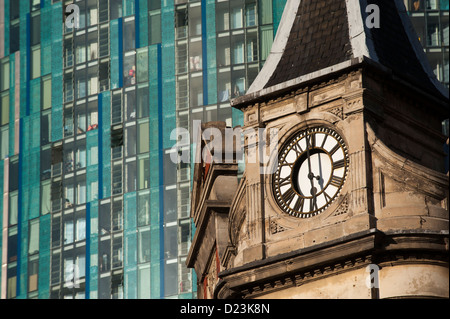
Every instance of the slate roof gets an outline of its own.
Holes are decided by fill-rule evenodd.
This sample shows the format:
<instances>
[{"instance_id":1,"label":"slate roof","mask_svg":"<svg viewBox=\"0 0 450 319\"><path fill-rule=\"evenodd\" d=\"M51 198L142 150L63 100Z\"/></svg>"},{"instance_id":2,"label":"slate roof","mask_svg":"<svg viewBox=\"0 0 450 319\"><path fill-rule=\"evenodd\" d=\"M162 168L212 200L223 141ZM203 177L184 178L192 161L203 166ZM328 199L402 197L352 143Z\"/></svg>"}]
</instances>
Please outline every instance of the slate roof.
<instances>
[{"instance_id":1,"label":"slate roof","mask_svg":"<svg viewBox=\"0 0 450 319\"><path fill-rule=\"evenodd\" d=\"M448 99L448 91L435 77L408 17L402 0L288 0L271 52L263 68L245 96L232 101L232 105L237 107L241 102L248 101L257 96L261 96L266 92L273 92L286 85L299 84L303 78L310 80L316 76L334 72L341 66L352 65L356 61L371 60L389 70L396 76L439 98ZM380 11L380 28L368 28L366 23L366 7L371 4L377 5Z\"/></svg>"},{"instance_id":2,"label":"slate roof","mask_svg":"<svg viewBox=\"0 0 450 319\"><path fill-rule=\"evenodd\" d=\"M303 0L301 2L285 48L284 53L275 71L265 86L269 87L324 68L333 65L346 61L352 57L351 45L349 36L348 21L346 9L346 0L340 0L324 1L322 0Z\"/></svg>"}]
</instances>

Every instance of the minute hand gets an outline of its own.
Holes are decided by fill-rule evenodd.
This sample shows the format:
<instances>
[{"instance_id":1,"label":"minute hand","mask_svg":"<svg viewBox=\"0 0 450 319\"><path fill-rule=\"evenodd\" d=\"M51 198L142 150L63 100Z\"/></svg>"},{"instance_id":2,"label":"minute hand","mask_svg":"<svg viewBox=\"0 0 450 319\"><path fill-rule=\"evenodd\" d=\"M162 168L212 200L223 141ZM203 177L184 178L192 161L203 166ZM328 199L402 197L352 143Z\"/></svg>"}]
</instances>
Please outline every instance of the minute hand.
<instances>
[{"instance_id":1,"label":"minute hand","mask_svg":"<svg viewBox=\"0 0 450 319\"><path fill-rule=\"evenodd\" d=\"M306 144L307 144L306 148L307 152L308 170L308 177L310 180L311 186L311 190L313 190L314 185L313 181L314 177L314 175L312 172L310 156L310 152L309 150L310 146L309 145L309 140L307 135L306 138ZM314 197L316 195L314 194L310 194Z\"/></svg>"}]
</instances>

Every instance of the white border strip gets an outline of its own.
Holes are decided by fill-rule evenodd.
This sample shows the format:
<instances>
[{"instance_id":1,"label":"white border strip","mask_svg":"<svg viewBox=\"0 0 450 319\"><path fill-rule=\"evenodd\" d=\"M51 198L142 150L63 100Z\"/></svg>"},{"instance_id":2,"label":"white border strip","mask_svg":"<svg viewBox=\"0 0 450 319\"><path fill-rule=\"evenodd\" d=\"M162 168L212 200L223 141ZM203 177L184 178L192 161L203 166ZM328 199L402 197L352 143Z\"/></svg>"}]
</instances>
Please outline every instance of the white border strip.
<instances>
[{"instance_id":1,"label":"white border strip","mask_svg":"<svg viewBox=\"0 0 450 319\"><path fill-rule=\"evenodd\" d=\"M348 21L349 33L352 49L353 57L356 58L364 56L368 57L377 62L379 61L373 43L370 32L365 25L365 19L367 16L365 9L367 6L367 0L346 0L346 6Z\"/></svg>"}]
</instances>

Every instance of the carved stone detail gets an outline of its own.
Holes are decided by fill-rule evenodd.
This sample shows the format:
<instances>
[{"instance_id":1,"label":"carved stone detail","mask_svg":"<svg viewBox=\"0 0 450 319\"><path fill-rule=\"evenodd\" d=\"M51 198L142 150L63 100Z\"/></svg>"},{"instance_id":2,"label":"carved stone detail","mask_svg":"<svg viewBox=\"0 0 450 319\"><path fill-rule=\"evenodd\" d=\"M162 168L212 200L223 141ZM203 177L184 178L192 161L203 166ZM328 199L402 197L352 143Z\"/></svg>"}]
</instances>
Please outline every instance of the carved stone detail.
<instances>
[{"instance_id":1,"label":"carved stone detail","mask_svg":"<svg viewBox=\"0 0 450 319\"><path fill-rule=\"evenodd\" d=\"M343 107L335 107L327 110L328 112L333 114L340 118L341 119L345 119L343 109Z\"/></svg>"},{"instance_id":2,"label":"carved stone detail","mask_svg":"<svg viewBox=\"0 0 450 319\"><path fill-rule=\"evenodd\" d=\"M337 216L342 215L348 213L349 207L348 195L347 197L346 195L342 202L339 206L334 212L332 215L333 216Z\"/></svg>"},{"instance_id":3,"label":"carved stone detail","mask_svg":"<svg viewBox=\"0 0 450 319\"><path fill-rule=\"evenodd\" d=\"M272 235L283 232L287 230L288 229L278 224L275 220L271 219L270 222L270 232Z\"/></svg>"}]
</instances>

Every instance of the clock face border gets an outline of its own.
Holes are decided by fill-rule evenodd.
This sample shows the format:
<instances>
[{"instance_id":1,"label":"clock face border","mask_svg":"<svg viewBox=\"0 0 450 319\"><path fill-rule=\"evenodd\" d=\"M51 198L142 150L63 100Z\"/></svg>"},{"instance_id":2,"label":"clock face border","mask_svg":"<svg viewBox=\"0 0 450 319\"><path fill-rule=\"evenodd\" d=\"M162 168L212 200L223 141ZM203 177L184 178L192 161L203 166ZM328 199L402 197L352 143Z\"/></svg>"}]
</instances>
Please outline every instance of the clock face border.
<instances>
[{"instance_id":1,"label":"clock face border","mask_svg":"<svg viewBox=\"0 0 450 319\"><path fill-rule=\"evenodd\" d=\"M277 155L278 160L275 172L272 176L272 194L277 205L284 213L297 218L309 218L320 214L334 203L341 191L348 175L349 159L348 149L344 140L336 130L327 126L322 126L318 125L313 127L309 127L298 130L294 133L289 135ZM323 159L328 159L331 164L331 173L324 186L317 192L316 188L311 188L310 194L305 194L300 191L300 180L297 176L301 167L306 165L306 159L316 154ZM283 166L289 166L290 172L287 176L280 177ZM325 198L325 204L319 206L316 202L320 195ZM312 137L318 137L317 133L323 136L319 146ZM333 155L340 151L342 158L333 162ZM329 187L334 190L330 197L326 191ZM331 149L329 144L326 144L326 140L335 142ZM293 158L291 152L295 150L295 160L292 161ZM339 169L341 170L337 176L333 174ZM299 146L300 142L303 142L303 147ZM289 155L290 161L285 160ZM307 205L310 209L303 209ZM305 145L306 138L309 143ZM310 167L311 162L305 167ZM320 180L324 177L320 175ZM294 181L294 177L299 182ZM284 187L284 191L280 188Z\"/></svg>"}]
</instances>

